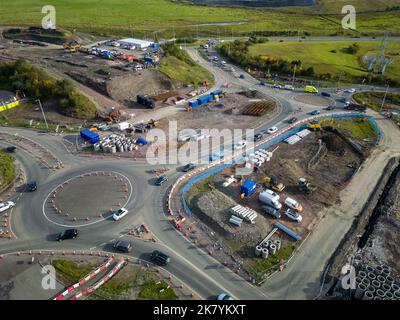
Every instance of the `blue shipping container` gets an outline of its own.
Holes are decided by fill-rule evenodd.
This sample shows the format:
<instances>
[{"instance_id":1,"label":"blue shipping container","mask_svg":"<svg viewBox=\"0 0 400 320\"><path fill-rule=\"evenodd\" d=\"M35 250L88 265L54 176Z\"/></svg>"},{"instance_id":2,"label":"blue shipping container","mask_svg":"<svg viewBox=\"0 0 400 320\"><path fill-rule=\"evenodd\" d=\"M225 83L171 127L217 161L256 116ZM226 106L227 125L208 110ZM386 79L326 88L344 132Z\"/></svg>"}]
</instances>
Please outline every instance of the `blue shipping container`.
<instances>
[{"instance_id":1,"label":"blue shipping container","mask_svg":"<svg viewBox=\"0 0 400 320\"><path fill-rule=\"evenodd\" d=\"M209 95L202 96L197 99L199 105L205 104L213 100L213 99L212 95L208 94Z\"/></svg>"},{"instance_id":2,"label":"blue shipping container","mask_svg":"<svg viewBox=\"0 0 400 320\"><path fill-rule=\"evenodd\" d=\"M95 143L100 141L100 138L98 133L90 131L89 129L84 129L80 131L80 134L81 138L92 143Z\"/></svg>"},{"instance_id":3,"label":"blue shipping container","mask_svg":"<svg viewBox=\"0 0 400 320\"><path fill-rule=\"evenodd\" d=\"M190 101L189 103L189 107L194 108L198 106L199 104L197 100L193 101Z\"/></svg>"},{"instance_id":4,"label":"blue shipping container","mask_svg":"<svg viewBox=\"0 0 400 320\"><path fill-rule=\"evenodd\" d=\"M211 91L211 95L215 96L213 95L219 95L223 93L223 90L217 90L212 92Z\"/></svg>"},{"instance_id":5,"label":"blue shipping container","mask_svg":"<svg viewBox=\"0 0 400 320\"><path fill-rule=\"evenodd\" d=\"M144 145L147 145L148 143L148 142L145 138L141 137L139 137L136 139L136 143Z\"/></svg>"},{"instance_id":6,"label":"blue shipping container","mask_svg":"<svg viewBox=\"0 0 400 320\"><path fill-rule=\"evenodd\" d=\"M255 191L256 189L257 184L253 181L252 180L248 180L244 182L241 187L241 194L243 194L247 197L251 196Z\"/></svg>"}]
</instances>

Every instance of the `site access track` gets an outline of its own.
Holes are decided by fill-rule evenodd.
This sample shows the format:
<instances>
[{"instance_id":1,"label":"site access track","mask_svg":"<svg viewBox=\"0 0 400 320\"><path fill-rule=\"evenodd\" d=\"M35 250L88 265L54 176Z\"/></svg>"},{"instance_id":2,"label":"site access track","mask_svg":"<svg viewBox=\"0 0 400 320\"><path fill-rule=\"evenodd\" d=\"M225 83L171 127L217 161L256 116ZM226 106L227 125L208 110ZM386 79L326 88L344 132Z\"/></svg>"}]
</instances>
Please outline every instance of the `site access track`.
<instances>
[{"instance_id":1,"label":"site access track","mask_svg":"<svg viewBox=\"0 0 400 320\"><path fill-rule=\"evenodd\" d=\"M391 158L400 154L400 142L398 138L399 130L394 123L384 118L371 110L368 114L374 117L382 132L382 139L379 145L366 160L351 182L340 194L341 203L328 208L324 213L323 217L307 239L303 243L296 255L290 262L284 272L274 275L262 286L262 290L269 293L274 299L314 299L320 291L320 281L328 261L342 239L350 228L354 219L359 213L373 191L386 165Z\"/></svg>"}]
</instances>

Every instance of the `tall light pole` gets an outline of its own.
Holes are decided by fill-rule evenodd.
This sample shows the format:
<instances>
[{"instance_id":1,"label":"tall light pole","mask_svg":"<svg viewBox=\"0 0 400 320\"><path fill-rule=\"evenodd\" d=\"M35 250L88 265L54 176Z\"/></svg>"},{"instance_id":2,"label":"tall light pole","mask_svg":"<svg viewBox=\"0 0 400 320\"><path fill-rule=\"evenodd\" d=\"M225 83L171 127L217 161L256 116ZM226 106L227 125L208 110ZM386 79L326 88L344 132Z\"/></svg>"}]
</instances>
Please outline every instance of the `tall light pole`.
<instances>
[{"instance_id":1,"label":"tall light pole","mask_svg":"<svg viewBox=\"0 0 400 320\"><path fill-rule=\"evenodd\" d=\"M292 83L293 88L295 83L295 78L297 65L298 64L294 64L294 69Z\"/></svg>"},{"instance_id":2,"label":"tall light pole","mask_svg":"<svg viewBox=\"0 0 400 320\"><path fill-rule=\"evenodd\" d=\"M386 89L382 102L380 110L380 112L381 114L385 103L385 102L389 88L389 83L386 88Z\"/></svg>"},{"instance_id":3,"label":"tall light pole","mask_svg":"<svg viewBox=\"0 0 400 320\"><path fill-rule=\"evenodd\" d=\"M40 99L35 100L38 102L43 116L47 130L49 129L47 121L45 115L44 111L42 107L42 105Z\"/></svg>"}]
</instances>

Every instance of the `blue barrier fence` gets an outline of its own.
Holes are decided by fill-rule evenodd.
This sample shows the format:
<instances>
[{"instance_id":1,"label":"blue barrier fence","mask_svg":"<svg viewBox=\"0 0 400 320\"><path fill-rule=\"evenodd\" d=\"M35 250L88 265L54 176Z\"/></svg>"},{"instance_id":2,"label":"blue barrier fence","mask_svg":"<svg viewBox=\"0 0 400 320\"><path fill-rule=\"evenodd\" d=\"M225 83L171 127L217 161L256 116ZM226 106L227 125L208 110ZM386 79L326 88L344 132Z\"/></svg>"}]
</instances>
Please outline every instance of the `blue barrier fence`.
<instances>
[{"instance_id":1,"label":"blue barrier fence","mask_svg":"<svg viewBox=\"0 0 400 320\"><path fill-rule=\"evenodd\" d=\"M189 217L192 215L191 211L186 202L185 197L186 192L195 184L232 166L235 162L240 161L241 156L235 159L237 160L229 161L228 163L220 165L196 176L187 182L187 183L182 190L181 194L181 198L184 209L186 213ZM306 129L308 124L307 123L295 128L294 128L283 134L255 148L255 152L256 150L269 148L272 146L279 143L302 130ZM378 141L380 141L382 137L382 133L381 130L374 119L370 116L366 116L365 114L357 113L347 113L349 114L333 115L325 118L350 118L360 117L367 118L376 131L378 135ZM319 120L324 119L322 116Z\"/></svg>"}]
</instances>

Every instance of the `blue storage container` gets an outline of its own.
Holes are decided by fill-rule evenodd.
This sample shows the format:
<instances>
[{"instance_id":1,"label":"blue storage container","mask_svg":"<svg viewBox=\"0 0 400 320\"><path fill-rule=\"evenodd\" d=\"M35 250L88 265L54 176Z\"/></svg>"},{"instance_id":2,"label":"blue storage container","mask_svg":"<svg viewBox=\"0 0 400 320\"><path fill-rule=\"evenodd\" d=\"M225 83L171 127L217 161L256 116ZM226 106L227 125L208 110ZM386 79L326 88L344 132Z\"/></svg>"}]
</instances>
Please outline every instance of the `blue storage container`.
<instances>
[{"instance_id":1,"label":"blue storage container","mask_svg":"<svg viewBox=\"0 0 400 320\"><path fill-rule=\"evenodd\" d=\"M199 104L197 100L193 101L190 101L189 103L189 107L194 108L198 106Z\"/></svg>"},{"instance_id":2,"label":"blue storage container","mask_svg":"<svg viewBox=\"0 0 400 320\"><path fill-rule=\"evenodd\" d=\"M243 194L247 197L251 196L255 191L257 186L257 185L254 181L250 180L248 180L244 182L241 187L241 194Z\"/></svg>"},{"instance_id":3,"label":"blue storage container","mask_svg":"<svg viewBox=\"0 0 400 320\"><path fill-rule=\"evenodd\" d=\"M100 138L98 133L90 131L89 129L84 129L80 131L80 134L81 138L92 143L96 143L100 141Z\"/></svg>"},{"instance_id":4,"label":"blue storage container","mask_svg":"<svg viewBox=\"0 0 400 320\"><path fill-rule=\"evenodd\" d=\"M148 142L145 138L141 137L139 137L136 139L136 143L143 145L147 145L148 143Z\"/></svg>"},{"instance_id":5,"label":"blue storage container","mask_svg":"<svg viewBox=\"0 0 400 320\"><path fill-rule=\"evenodd\" d=\"M212 95L208 94L209 95L202 96L197 99L199 105L202 105L207 103L213 100L213 99Z\"/></svg>"},{"instance_id":6,"label":"blue storage container","mask_svg":"<svg viewBox=\"0 0 400 320\"><path fill-rule=\"evenodd\" d=\"M223 93L223 90L217 90L212 92L211 91L211 95L215 96L213 95L219 95Z\"/></svg>"}]
</instances>

